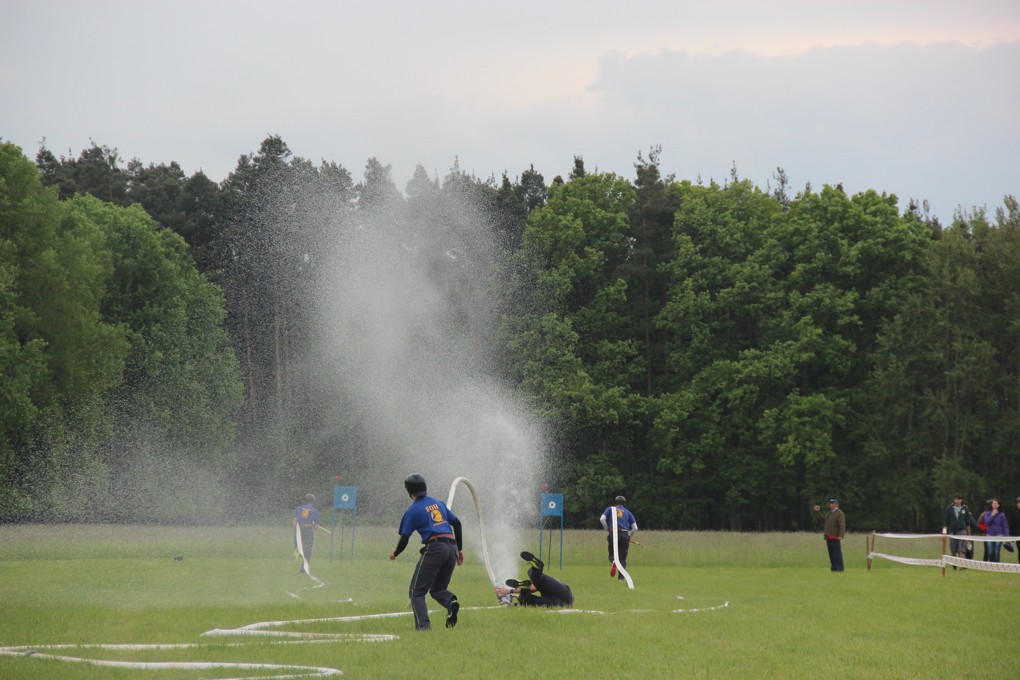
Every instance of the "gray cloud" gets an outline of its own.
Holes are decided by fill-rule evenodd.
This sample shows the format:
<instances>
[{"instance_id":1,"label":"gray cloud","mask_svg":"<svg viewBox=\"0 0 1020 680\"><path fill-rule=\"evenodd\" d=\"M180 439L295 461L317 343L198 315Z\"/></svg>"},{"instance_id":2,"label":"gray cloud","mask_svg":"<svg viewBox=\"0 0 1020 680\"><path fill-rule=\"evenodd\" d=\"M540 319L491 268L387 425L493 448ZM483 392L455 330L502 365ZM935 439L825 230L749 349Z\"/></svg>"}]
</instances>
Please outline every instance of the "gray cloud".
<instances>
[{"instance_id":1,"label":"gray cloud","mask_svg":"<svg viewBox=\"0 0 1020 680\"><path fill-rule=\"evenodd\" d=\"M573 155L584 155L587 167L632 177L637 153L661 143L663 170L687 178L727 178L734 162L741 175L763 185L781 165L795 186L841 182L851 191L873 188L906 198L927 198L938 216L948 220L956 206L999 205L1004 194L1020 192L1020 173L1013 162L1020 144L1015 81L1020 47L1020 5L999 1L975 4L963 14L955 2L895 3L863 1L847 6L784 0L775 5L735 1L712 4L671 1L541 3L524 0L514 12L477 3L352 3L298 2L284 10L274 2L199 2L183 13L178 6L108 0L85 3L50 0L11 0L7 21L0 25L0 135L33 155L43 136L55 154L76 153L93 140L148 163L178 161L188 174L202 168L216 181L225 178L241 154L253 152L267 134L280 134L298 156L337 161L359 176L369 156L391 165L400 186L419 164L443 176L458 157L461 168L481 176L517 175L532 164L549 179L570 172ZM991 44L1003 35L1013 42Z\"/></svg>"}]
</instances>

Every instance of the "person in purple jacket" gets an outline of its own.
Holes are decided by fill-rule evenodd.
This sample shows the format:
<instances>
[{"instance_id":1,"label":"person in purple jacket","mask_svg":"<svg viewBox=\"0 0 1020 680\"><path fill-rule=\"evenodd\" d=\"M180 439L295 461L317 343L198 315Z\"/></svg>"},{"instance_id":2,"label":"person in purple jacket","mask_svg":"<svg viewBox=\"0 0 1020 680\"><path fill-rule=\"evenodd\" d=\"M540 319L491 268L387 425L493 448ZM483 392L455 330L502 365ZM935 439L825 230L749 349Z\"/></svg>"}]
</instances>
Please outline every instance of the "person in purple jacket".
<instances>
[{"instance_id":1,"label":"person in purple jacket","mask_svg":"<svg viewBox=\"0 0 1020 680\"><path fill-rule=\"evenodd\" d=\"M993 497L990 501L990 508L982 513L979 523L987 525L986 536L1010 536L1009 525L1004 512L1002 512L999 499ZM987 553L984 561L995 562L1000 562L1002 541L989 541L987 545Z\"/></svg>"}]
</instances>

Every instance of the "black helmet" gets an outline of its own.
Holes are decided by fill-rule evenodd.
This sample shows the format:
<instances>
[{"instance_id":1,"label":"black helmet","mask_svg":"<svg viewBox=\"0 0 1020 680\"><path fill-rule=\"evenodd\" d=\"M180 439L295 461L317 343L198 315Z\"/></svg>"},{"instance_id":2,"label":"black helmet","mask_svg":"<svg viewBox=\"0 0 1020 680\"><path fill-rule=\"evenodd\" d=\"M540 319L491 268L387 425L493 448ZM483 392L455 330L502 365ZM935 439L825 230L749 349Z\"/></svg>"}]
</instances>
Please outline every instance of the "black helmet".
<instances>
[{"instance_id":1,"label":"black helmet","mask_svg":"<svg viewBox=\"0 0 1020 680\"><path fill-rule=\"evenodd\" d=\"M405 488L410 495L416 495L427 491L427 486L425 478L421 475L417 473L412 473L406 477L404 484Z\"/></svg>"},{"instance_id":2,"label":"black helmet","mask_svg":"<svg viewBox=\"0 0 1020 680\"><path fill-rule=\"evenodd\" d=\"M620 495L615 498L614 501L615 504L624 504L626 503L626 499L624 496Z\"/></svg>"}]
</instances>

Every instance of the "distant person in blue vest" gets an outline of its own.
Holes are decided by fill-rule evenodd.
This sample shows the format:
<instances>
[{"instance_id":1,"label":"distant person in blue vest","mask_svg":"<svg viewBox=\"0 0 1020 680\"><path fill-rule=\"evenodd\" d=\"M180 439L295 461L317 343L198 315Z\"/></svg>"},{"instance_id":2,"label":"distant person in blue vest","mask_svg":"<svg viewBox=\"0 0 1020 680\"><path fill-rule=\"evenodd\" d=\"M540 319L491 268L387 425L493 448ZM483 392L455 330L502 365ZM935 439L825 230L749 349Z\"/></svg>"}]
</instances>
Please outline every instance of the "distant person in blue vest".
<instances>
[{"instance_id":1,"label":"distant person in blue vest","mask_svg":"<svg viewBox=\"0 0 1020 680\"><path fill-rule=\"evenodd\" d=\"M617 564L614 560L612 514L615 513L617 520L617 529L619 560L619 565L626 570L630 541L638 530L638 524L633 514L624 506L626 499L622 496L617 496L614 500L614 505L607 507L599 518L603 527L608 533L607 539L608 545L608 558L611 563L610 576L617 576L619 580L624 580L623 574L618 574Z\"/></svg>"},{"instance_id":2,"label":"distant person in blue vest","mask_svg":"<svg viewBox=\"0 0 1020 680\"><path fill-rule=\"evenodd\" d=\"M510 604L513 596L517 596L519 606L569 607L573 606L574 596L569 586L562 582L544 573L544 562L533 554L526 551L520 554L522 559L529 563L528 580L519 581L514 579L507 579L504 586L496 586L494 590L503 604Z\"/></svg>"},{"instance_id":3,"label":"distant person in blue vest","mask_svg":"<svg viewBox=\"0 0 1020 680\"><path fill-rule=\"evenodd\" d=\"M814 506L814 512L823 518L823 535L825 539L832 572L844 572L844 565L842 551L842 542L846 533L846 524L845 513L839 508L839 499L832 496L829 500L829 511L823 517L820 506Z\"/></svg>"},{"instance_id":4,"label":"distant person in blue vest","mask_svg":"<svg viewBox=\"0 0 1020 680\"><path fill-rule=\"evenodd\" d=\"M427 486L424 477L417 473L407 476L404 485L412 503L403 515L398 531L400 537L397 546L390 552L389 559L394 560L407 547L411 534L417 530L424 546L420 551L420 557L413 572L409 588L409 592L417 630L428 630L431 626L425 598L426 592L447 610L446 627L451 628L457 625L460 605L455 594L448 589L455 567L464 564L461 522L445 503L427 495Z\"/></svg>"},{"instance_id":5,"label":"distant person in blue vest","mask_svg":"<svg viewBox=\"0 0 1020 680\"><path fill-rule=\"evenodd\" d=\"M312 556L312 551L314 540L314 532L319 524L319 513L315 505L316 500L314 494L307 494L304 499L304 504L298 506L294 511L293 524L299 528L300 534L300 544L295 536L295 547L300 551L304 558L299 573L305 573L305 563L311 564Z\"/></svg>"}]
</instances>

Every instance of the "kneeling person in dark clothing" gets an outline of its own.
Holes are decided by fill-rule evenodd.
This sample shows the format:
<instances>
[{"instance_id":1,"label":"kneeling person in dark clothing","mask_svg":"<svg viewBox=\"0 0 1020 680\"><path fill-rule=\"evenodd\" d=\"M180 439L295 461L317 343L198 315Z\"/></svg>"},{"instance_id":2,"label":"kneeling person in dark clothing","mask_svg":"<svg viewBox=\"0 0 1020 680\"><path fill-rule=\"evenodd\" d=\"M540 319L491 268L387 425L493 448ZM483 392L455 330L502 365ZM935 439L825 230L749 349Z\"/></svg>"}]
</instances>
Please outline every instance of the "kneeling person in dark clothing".
<instances>
[{"instance_id":1,"label":"kneeling person in dark clothing","mask_svg":"<svg viewBox=\"0 0 1020 680\"><path fill-rule=\"evenodd\" d=\"M521 553L522 559L529 563L528 580L520 581L513 579L508 579L505 586L496 586L494 591L502 597L517 594L519 606L573 607L574 601L574 596L569 586L558 580L544 573L544 562L531 553L526 551Z\"/></svg>"}]
</instances>

